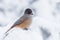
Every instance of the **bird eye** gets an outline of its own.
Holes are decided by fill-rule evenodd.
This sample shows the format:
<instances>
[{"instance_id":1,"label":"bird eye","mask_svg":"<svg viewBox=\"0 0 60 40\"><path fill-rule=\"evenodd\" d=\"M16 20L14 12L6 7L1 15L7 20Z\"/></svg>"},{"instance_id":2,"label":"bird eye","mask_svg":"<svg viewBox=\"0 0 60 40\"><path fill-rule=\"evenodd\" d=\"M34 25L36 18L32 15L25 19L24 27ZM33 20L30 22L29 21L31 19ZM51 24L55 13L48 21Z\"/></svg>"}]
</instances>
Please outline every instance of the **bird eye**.
<instances>
[{"instance_id":1,"label":"bird eye","mask_svg":"<svg viewBox=\"0 0 60 40\"><path fill-rule=\"evenodd\" d=\"M32 14L32 10L29 8L28 8L25 10L25 14Z\"/></svg>"}]
</instances>

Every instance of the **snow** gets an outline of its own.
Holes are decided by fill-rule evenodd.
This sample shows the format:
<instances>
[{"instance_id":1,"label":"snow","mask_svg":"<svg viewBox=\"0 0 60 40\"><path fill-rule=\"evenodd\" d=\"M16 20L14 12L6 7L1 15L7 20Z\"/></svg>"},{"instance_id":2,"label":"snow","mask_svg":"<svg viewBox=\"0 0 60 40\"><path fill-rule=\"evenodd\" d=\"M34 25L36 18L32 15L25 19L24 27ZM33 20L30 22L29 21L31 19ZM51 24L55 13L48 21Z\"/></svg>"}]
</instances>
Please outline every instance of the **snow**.
<instances>
[{"instance_id":1,"label":"snow","mask_svg":"<svg viewBox=\"0 0 60 40\"><path fill-rule=\"evenodd\" d=\"M36 34L33 34L38 31L38 33L37 34L39 34L39 31L38 30L40 29L43 28L43 30L46 30L48 34L52 34L49 37L45 38L45 39L43 38L44 40L59 40L60 38L59 38L60 37L60 34L59 33L60 33L60 13L59 10L57 9L57 6L56 6L58 2L60 2L60 0L35 0L35 1L33 0L33 2L29 0L18 0L18 1L17 0L9 0L7 1L7 0L4 0L2 3L0 3L0 8L2 8L4 10L5 10L4 13L0 11L0 23L2 26L5 26L0 28L0 35L2 35L9 28L8 26L11 26L11 23L10 22L12 22L22 14L22 11L21 10L24 10L25 7L27 8L27 7L31 7L32 9L34 9L34 13L35 13L35 15L33 19L33 21L31 25L31 27L30 27L32 31L35 31L32 34L30 34L30 32L28 32L29 36L31 35L36 35L37 36ZM20 29L19 30L17 29L15 30L16 32L15 33L17 33L19 35L20 32L19 33L17 33L17 31L19 31ZM26 37L26 34L24 33L22 34L22 30L21 33L22 35L25 35L24 37ZM29 39L26 39L26 40L29 40L30 39L30 40L33 40L29 37ZM40 35L42 37L43 35L46 35L46 34L44 34L41 32L43 35ZM7 24L10 24L7 26ZM20 36L18 38L19 39ZM39 40L38 38L37 40ZM13 2L13 1L15 1ZM6 20L8 20L6 21ZM14 24L12 23L12 24ZM38 28L40 28L38 29ZM42 31L40 30L40 31ZM11 38L12 39L12 37ZM23 38L22 39L23 40ZM6 26L5 25L6 25ZM7 27L6 26L7 26ZM17 30L17 31L16 30ZM13 34L13 33L12 34ZM14 37L14 36L13 36ZM28 36L27 37L28 37ZM15 40L15 39L14 39Z\"/></svg>"},{"instance_id":2,"label":"snow","mask_svg":"<svg viewBox=\"0 0 60 40\"><path fill-rule=\"evenodd\" d=\"M21 28L13 28L10 32L8 36L5 36L7 37L3 40L42 40L42 37L38 34L40 33L29 30L28 31L20 29Z\"/></svg>"}]
</instances>

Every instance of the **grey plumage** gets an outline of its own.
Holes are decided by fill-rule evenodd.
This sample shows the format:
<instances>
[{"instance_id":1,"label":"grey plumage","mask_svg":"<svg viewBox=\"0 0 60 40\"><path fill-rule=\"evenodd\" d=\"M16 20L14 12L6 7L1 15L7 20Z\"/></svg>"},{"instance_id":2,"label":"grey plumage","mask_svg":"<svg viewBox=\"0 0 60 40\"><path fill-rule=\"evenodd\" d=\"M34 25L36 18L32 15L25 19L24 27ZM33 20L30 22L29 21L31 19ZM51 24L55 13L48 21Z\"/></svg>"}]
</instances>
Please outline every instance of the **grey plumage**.
<instances>
[{"instance_id":1,"label":"grey plumage","mask_svg":"<svg viewBox=\"0 0 60 40\"><path fill-rule=\"evenodd\" d=\"M29 8L27 8L24 13L24 15L17 20L13 25L6 33L15 26L24 22L25 20L30 19L31 19L31 15L33 15L32 10Z\"/></svg>"},{"instance_id":2,"label":"grey plumage","mask_svg":"<svg viewBox=\"0 0 60 40\"><path fill-rule=\"evenodd\" d=\"M31 9L26 9L26 11L25 11L23 16L18 19L11 27L12 28L9 28L5 33L5 37L4 35L3 40L7 35L9 31L17 25L19 25L25 21L25 20L30 19L31 19L32 11Z\"/></svg>"}]
</instances>

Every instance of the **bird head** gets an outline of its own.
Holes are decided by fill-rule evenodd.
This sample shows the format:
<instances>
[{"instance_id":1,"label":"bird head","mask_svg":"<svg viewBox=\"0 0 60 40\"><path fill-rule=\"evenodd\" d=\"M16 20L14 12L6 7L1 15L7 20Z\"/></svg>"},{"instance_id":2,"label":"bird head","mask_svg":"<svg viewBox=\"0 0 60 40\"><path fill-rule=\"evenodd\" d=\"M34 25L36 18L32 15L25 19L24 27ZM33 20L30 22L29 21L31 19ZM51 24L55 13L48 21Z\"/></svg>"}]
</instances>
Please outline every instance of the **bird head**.
<instances>
[{"instance_id":1,"label":"bird head","mask_svg":"<svg viewBox=\"0 0 60 40\"><path fill-rule=\"evenodd\" d=\"M25 11L25 14L32 15L33 15L32 10L29 8L28 7Z\"/></svg>"}]
</instances>

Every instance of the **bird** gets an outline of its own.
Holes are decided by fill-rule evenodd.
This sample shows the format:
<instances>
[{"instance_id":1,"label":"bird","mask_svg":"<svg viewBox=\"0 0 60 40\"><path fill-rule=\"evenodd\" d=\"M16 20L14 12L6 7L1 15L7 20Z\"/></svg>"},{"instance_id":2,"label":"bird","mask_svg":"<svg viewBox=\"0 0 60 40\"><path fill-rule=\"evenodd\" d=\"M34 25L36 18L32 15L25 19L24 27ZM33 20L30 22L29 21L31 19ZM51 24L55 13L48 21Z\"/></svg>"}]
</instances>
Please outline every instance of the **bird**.
<instances>
[{"instance_id":1,"label":"bird","mask_svg":"<svg viewBox=\"0 0 60 40\"><path fill-rule=\"evenodd\" d=\"M17 25L20 25L21 27L22 28L26 30L27 30L26 26L28 26L30 24L31 20L33 14L31 9L29 8L27 8L24 13L24 15L17 20L5 33L5 37L4 35L3 39L7 36L9 31Z\"/></svg>"}]
</instances>

